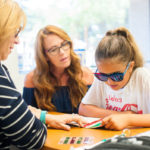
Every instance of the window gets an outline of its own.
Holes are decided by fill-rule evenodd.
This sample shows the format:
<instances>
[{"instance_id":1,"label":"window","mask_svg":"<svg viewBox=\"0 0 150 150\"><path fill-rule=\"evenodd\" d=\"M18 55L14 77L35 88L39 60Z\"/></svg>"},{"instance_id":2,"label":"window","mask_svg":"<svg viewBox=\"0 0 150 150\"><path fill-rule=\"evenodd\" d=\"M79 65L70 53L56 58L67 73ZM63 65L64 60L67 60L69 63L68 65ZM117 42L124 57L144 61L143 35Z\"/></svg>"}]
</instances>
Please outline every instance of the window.
<instances>
[{"instance_id":1,"label":"window","mask_svg":"<svg viewBox=\"0 0 150 150\"><path fill-rule=\"evenodd\" d=\"M128 14L129 10L129 0L56 0L46 0L42 1L32 0L17 0L27 14L27 25L24 32L20 35L20 44L18 47L19 73L26 73L30 71L35 67L34 52L34 43L36 35L39 29L49 24L55 25L60 27L66 31L74 42L74 49L81 58L81 64L90 67L91 69L95 69L94 53L98 43L107 30L122 26L128 27L129 22L129 18Z\"/></svg>"}]
</instances>

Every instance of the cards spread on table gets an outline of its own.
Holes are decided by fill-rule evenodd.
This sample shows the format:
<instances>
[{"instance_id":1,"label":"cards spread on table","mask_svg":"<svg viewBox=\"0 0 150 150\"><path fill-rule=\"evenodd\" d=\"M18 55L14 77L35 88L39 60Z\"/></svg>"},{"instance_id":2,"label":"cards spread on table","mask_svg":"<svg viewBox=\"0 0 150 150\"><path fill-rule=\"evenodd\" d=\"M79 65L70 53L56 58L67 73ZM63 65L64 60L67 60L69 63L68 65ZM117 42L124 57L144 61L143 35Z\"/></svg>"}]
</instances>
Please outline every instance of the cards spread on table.
<instances>
[{"instance_id":1,"label":"cards spread on table","mask_svg":"<svg viewBox=\"0 0 150 150\"><path fill-rule=\"evenodd\" d=\"M59 142L58 144L93 144L94 142L94 137L92 136L88 136L90 137L62 137Z\"/></svg>"},{"instance_id":2,"label":"cards spread on table","mask_svg":"<svg viewBox=\"0 0 150 150\"><path fill-rule=\"evenodd\" d=\"M102 118L98 118L88 117L84 117L82 116L84 119L85 120L87 121L87 124L86 124L82 127L87 128L97 128L102 126ZM77 126L79 126L79 124L75 122L73 122L69 123L69 124Z\"/></svg>"}]
</instances>

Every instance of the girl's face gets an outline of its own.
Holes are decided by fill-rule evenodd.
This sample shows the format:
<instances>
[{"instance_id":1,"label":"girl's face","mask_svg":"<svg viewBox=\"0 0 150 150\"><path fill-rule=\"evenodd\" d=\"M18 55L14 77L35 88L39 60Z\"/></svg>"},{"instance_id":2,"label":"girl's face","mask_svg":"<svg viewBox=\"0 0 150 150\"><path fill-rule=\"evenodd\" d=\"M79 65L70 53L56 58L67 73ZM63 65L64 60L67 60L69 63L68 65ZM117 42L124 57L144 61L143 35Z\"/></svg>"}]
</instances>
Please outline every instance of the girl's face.
<instances>
[{"instance_id":1,"label":"girl's face","mask_svg":"<svg viewBox=\"0 0 150 150\"><path fill-rule=\"evenodd\" d=\"M1 49L0 47L1 50L0 51L0 60L6 60L8 56L11 52L14 47L14 45L19 43L19 38L17 33L17 37L16 35L10 36L8 40L6 42L5 41L3 45L1 45Z\"/></svg>"},{"instance_id":2,"label":"girl's face","mask_svg":"<svg viewBox=\"0 0 150 150\"><path fill-rule=\"evenodd\" d=\"M113 81L109 76L108 79L109 80L105 81L104 82L114 90L118 90L124 87L128 82L130 78L132 71L133 71L134 63L133 61L129 63L129 66L128 68L127 66L128 64L125 64L121 62L115 61L110 60L112 59L106 59L108 60L99 61L101 62L97 61L96 63L97 67L99 73L108 74L119 73L123 73L125 72L124 76L122 81ZM126 69L126 73L125 71Z\"/></svg>"},{"instance_id":3,"label":"girl's face","mask_svg":"<svg viewBox=\"0 0 150 150\"><path fill-rule=\"evenodd\" d=\"M54 34L51 34L47 36L44 40L44 49L46 50L46 54L48 61L49 61L53 64L56 69L64 69L70 66L71 62L70 50L70 46L69 43L68 43L58 36Z\"/></svg>"}]
</instances>

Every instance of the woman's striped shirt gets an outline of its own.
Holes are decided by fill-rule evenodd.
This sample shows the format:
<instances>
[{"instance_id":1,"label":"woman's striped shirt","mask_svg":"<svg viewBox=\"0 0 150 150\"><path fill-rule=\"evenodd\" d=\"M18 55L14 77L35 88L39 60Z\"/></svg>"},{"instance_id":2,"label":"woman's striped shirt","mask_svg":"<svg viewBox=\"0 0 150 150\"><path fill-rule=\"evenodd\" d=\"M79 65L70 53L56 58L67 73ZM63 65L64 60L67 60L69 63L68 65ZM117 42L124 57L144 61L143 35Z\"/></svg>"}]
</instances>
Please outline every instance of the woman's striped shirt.
<instances>
[{"instance_id":1,"label":"woman's striped shirt","mask_svg":"<svg viewBox=\"0 0 150 150\"><path fill-rule=\"evenodd\" d=\"M15 86L13 82L12 81L7 69L4 65L0 64L0 149L1 149L5 150L10 148L10 144L17 146L20 149L40 149L43 145L45 141L47 133L47 131L46 126L31 113L26 104L22 99L21 94L17 91Z\"/></svg>"}]
</instances>

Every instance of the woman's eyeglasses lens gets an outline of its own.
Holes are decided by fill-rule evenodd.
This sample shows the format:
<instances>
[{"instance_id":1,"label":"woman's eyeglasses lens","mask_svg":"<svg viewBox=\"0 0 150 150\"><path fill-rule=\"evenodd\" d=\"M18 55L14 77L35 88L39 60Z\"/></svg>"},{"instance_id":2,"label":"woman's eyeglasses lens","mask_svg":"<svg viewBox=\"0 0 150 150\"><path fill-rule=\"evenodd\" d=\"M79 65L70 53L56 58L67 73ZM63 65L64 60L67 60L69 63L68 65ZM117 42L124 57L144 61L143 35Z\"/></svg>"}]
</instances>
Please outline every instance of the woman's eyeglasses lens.
<instances>
[{"instance_id":1,"label":"woman's eyeglasses lens","mask_svg":"<svg viewBox=\"0 0 150 150\"><path fill-rule=\"evenodd\" d=\"M65 51L69 50L71 46L71 43L68 41L63 42L65 43L61 43L63 44L59 47L57 47L53 49L48 50L46 51L53 55L55 55L59 54L61 48L62 49Z\"/></svg>"}]
</instances>

